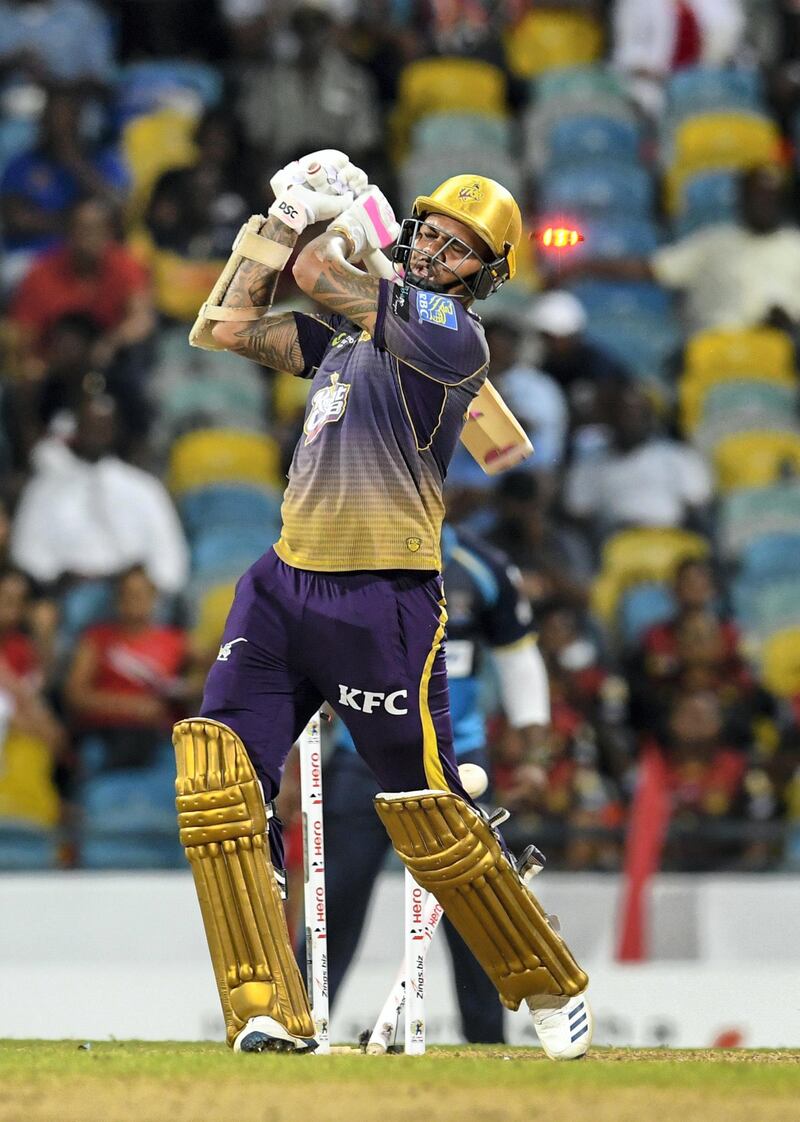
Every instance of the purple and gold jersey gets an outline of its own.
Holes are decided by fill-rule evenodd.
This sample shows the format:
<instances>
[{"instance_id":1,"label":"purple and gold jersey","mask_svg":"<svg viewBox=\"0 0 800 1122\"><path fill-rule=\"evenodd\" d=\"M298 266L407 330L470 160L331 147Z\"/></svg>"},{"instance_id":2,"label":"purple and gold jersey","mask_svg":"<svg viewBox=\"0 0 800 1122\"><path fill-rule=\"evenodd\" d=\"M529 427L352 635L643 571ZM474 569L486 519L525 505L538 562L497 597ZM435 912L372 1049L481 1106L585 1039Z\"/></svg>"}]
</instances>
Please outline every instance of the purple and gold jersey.
<instances>
[{"instance_id":1,"label":"purple and gold jersey","mask_svg":"<svg viewBox=\"0 0 800 1122\"><path fill-rule=\"evenodd\" d=\"M314 317L295 312L300 345L306 365L302 376L313 379L305 415L304 432L295 450L282 507L283 531L274 551L290 566L319 571L397 569L440 570L440 535L444 512L442 492L447 466L458 442L470 401L476 395L486 376L488 354L481 322L452 297L403 287L381 280L375 337L337 315Z\"/></svg>"}]
</instances>

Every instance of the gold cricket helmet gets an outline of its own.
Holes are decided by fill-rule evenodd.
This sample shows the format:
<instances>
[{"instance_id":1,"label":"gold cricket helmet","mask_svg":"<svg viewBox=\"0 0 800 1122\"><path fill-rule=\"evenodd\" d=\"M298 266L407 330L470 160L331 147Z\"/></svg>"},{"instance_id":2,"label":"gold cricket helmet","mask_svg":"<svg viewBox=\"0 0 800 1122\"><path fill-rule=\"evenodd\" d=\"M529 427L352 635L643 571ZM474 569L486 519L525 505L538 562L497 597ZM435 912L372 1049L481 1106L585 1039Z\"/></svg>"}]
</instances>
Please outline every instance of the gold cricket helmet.
<instances>
[{"instance_id":1,"label":"gold cricket helmet","mask_svg":"<svg viewBox=\"0 0 800 1122\"><path fill-rule=\"evenodd\" d=\"M516 268L516 250L521 239L522 223L520 209L510 192L496 181L480 175L464 174L447 179L429 196L420 196L415 199L411 212L416 216L435 212L445 214L467 225L486 243L497 257L505 257L508 262L508 279L513 278Z\"/></svg>"},{"instance_id":2,"label":"gold cricket helmet","mask_svg":"<svg viewBox=\"0 0 800 1122\"><path fill-rule=\"evenodd\" d=\"M480 237L493 255L493 260L482 261L482 269L464 285L475 299L485 298L514 276L516 269L516 250L522 235L522 221L519 207L510 192L499 183L487 177L475 174L464 174L448 179L427 196L419 196L414 201L411 218L402 223L400 235L392 254L394 260L406 267L422 217L437 213L446 215L464 224ZM415 285L407 273L407 282Z\"/></svg>"}]
</instances>

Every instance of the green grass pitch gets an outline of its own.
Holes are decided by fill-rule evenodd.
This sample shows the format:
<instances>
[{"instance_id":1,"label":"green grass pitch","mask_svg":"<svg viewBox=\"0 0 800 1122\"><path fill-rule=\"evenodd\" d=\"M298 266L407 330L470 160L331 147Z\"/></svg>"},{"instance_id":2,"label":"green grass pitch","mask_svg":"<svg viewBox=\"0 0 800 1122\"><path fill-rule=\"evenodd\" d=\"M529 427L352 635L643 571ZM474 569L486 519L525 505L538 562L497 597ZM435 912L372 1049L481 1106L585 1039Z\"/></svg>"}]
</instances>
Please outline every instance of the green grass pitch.
<instances>
[{"instance_id":1,"label":"green grass pitch","mask_svg":"<svg viewBox=\"0 0 800 1122\"><path fill-rule=\"evenodd\" d=\"M77 1041L0 1041L0 1122L412 1122L545 1122L771 1122L787 1122L800 1116L800 1051L594 1049L585 1061L550 1063L539 1050L492 1046L431 1047L424 1057L367 1057L348 1047L328 1056L235 1056L222 1045L120 1041L93 1042L87 1050Z\"/></svg>"}]
</instances>

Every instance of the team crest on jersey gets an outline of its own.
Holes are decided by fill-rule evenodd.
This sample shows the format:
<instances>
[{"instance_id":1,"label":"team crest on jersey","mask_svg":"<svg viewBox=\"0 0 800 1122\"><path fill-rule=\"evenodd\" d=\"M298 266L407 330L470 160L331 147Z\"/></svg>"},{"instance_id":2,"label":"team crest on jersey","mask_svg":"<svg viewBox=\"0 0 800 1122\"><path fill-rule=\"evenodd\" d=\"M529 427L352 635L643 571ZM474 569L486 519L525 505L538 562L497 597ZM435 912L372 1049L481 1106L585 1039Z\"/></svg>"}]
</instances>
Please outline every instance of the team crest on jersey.
<instances>
[{"instance_id":1,"label":"team crest on jersey","mask_svg":"<svg viewBox=\"0 0 800 1122\"><path fill-rule=\"evenodd\" d=\"M454 301L452 298L423 290L417 290L416 295L419 320L427 322L453 330L458 330L458 325Z\"/></svg>"},{"instance_id":2,"label":"team crest on jersey","mask_svg":"<svg viewBox=\"0 0 800 1122\"><path fill-rule=\"evenodd\" d=\"M421 547L422 543L420 537L413 536L406 539L405 543L409 551L416 553Z\"/></svg>"},{"instance_id":3,"label":"team crest on jersey","mask_svg":"<svg viewBox=\"0 0 800 1122\"><path fill-rule=\"evenodd\" d=\"M314 441L326 424L338 422L344 416L351 384L339 383L339 372L333 372L331 376L331 384L320 389L313 395L309 412L304 425L304 431L306 435L305 446Z\"/></svg>"}]
</instances>

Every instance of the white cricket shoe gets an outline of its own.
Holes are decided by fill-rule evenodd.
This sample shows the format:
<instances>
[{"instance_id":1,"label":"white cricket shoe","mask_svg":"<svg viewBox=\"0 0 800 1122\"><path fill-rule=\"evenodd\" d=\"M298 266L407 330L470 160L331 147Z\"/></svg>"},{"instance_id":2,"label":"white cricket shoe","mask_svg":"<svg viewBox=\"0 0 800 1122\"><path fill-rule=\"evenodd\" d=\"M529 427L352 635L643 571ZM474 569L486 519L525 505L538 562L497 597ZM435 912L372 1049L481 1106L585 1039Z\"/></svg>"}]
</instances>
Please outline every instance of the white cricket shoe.
<instances>
[{"instance_id":1,"label":"white cricket shoe","mask_svg":"<svg viewBox=\"0 0 800 1122\"><path fill-rule=\"evenodd\" d=\"M269 1016L261 1015L249 1019L243 1029L237 1034L233 1046L233 1051L247 1053L274 1052L314 1052L318 1046L318 1041L314 1038L303 1038L292 1035L278 1022Z\"/></svg>"},{"instance_id":2,"label":"white cricket shoe","mask_svg":"<svg viewBox=\"0 0 800 1122\"><path fill-rule=\"evenodd\" d=\"M585 992L570 998L543 996L527 998L535 1031L546 1055L553 1060L566 1060L582 1058L588 1050L592 1039L594 1025L592 1013Z\"/></svg>"}]
</instances>

